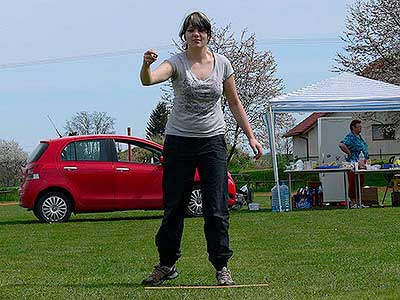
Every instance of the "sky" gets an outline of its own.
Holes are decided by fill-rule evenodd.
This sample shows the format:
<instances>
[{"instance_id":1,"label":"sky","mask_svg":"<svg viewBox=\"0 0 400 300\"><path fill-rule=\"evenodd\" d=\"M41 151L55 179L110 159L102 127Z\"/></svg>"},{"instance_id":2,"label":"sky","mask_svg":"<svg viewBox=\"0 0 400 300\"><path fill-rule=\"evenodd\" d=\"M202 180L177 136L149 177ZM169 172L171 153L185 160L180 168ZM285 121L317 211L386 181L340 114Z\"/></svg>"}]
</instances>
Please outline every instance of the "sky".
<instances>
[{"instance_id":1,"label":"sky","mask_svg":"<svg viewBox=\"0 0 400 300\"><path fill-rule=\"evenodd\" d=\"M133 135L144 137L147 120L160 98L160 85L146 87L140 86L139 75L143 52L150 47L158 50L160 62L169 57L171 51L175 50L172 40L178 40L178 32L184 18L190 12L199 10L207 14L219 28L230 23L232 30L238 34L244 28L256 34L258 51L270 50L275 58L278 66L277 77L282 79L285 88L284 92L289 92L335 75L332 71L335 54L341 51L344 45L339 38L345 27L345 20L349 5L353 4L355 0L287 0L275 1L265 0L245 1L241 0L221 1L139 1L135 0L93 1L14 0L3 3L0 15L0 139L17 141L25 151L31 152L41 140L58 137L47 116L51 117L59 131L64 132L64 123L79 111L103 111L115 118L115 129L117 134L126 134L126 128L131 126ZM113 56L95 56L103 53L115 53ZM81 59L63 59L72 57L84 57Z\"/></svg>"}]
</instances>

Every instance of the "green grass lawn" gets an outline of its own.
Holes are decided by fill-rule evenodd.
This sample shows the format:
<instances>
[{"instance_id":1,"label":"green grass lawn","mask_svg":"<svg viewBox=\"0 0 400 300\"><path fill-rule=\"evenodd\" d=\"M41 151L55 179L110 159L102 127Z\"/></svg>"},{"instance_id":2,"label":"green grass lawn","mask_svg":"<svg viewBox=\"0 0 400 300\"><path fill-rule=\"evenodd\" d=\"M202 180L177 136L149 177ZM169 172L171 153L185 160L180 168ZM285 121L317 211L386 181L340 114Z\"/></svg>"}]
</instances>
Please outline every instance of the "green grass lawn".
<instances>
[{"instance_id":1,"label":"green grass lawn","mask_svg":"<svg viewBox=\"0 0 400 300\"><path fill-rule=\"evenodd\" d=\"M400 299L400 208L336 209L297 211L286 213L271 213L263 196L258 195L256 199L264 209L254 212L244 210L231 212L231 243L234 254L229 264L237 284L269 283L269 287L211 290L144 290L140 283L158 260L153 238L160 224L162 212L154 211L137 211L73 216L69 223L59 224L39 224L32 214L15 205L0 207L0 299L221 299ZM207 259L202 219L190 218L185 220L185 228L182 246L183 257L178 264L181 276L165 285L215 285L214 272Z\"/></svg>"},{"instance_id":2,"label":"green grass lawn","mask_svg":"<svg viewBox=\"0 0 400 300\"><path fill-rule=\"evenodd\" d=\"M19 200L18 187L0 187L0 202L17 201Z\"/></svg>"}]
</instances>

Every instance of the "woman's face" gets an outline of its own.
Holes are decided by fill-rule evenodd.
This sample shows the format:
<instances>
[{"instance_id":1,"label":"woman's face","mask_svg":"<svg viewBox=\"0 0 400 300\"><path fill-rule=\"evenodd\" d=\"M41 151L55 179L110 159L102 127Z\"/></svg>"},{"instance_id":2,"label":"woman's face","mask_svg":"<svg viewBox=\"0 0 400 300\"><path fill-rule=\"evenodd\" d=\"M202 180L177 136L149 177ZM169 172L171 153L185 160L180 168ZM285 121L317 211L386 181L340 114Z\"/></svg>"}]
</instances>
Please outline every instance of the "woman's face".
<instances>
[{"instance_id":1,"label":"woman's face","mask_svg":"<svg viewBox=\"0 0 400 300\"><path fill-rule=\"evenodd\" d=\"M355 125L351 128L354 130L352 130L354 134L360 134L362 130L362 128L361 123L359 123Z\"/></svg>"},{"instance_id":2,"label":"woman's face","mask_svg":"<svg viewBox=\"0 0 400 300\"><path fill-rule=\"evenodd\" d=\"M185 39L189 48L202 47L206 46L208 43L209 37L206 31L202 31L198 29L198 28L191 25L190 24L185 33Z\"/></svg>"}]
</instances>

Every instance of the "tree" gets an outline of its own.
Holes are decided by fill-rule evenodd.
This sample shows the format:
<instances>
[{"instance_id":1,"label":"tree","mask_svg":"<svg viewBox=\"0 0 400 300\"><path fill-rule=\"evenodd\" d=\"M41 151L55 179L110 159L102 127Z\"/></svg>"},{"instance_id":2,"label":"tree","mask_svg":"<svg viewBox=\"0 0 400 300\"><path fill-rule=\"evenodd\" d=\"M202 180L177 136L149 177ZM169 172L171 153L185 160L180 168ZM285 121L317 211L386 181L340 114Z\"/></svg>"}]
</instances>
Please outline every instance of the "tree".
<instances>
[{"instance_id":1,"label":"tree","mask_svg":"<svg viewBox=\"0 0 400 300\"><path fill-rule=\"evenodd\" d=\"M349 10L349 14L346 19L346 29L341 39L347 44L344 49L345 54L337 54L336 61L339 65L333 70L340 71L350 71L362 76L394 84L400 85L400 1L384 0L358 0ZM400 112L390 112L384 113L370 112L368 113L354 113L352 117L362 120L370 120L377 124L383 125L383 131L389 133L400 129Z\"/></svg>"},{"instance_id":2,"label":"tree","mask_svg":"<svg viewBox=\"0 0 400 300\"><path fill-rule=\"evenodd\" d=\"M114 123L115 119L109 116L108 116L106 112L99 112L95 111L91 113L86 111L82 111L77 113L68 121L64 127L66 134L88 135L91 134L108 134L115 133L114 128Z\"/></svg>"},{"instance_id":3,"label":"tree","mask_svg":"<svg viewBox=\"0 0 400 300\"><path fill-rule=\"evenodd\" d=\"M337 71L350 71L366 77L400 85L400 1L386 0L358 0L354 5L349 8L349 13L346 19L346 28L344 34L341 38L347 45L344 47L345 53L338 53L335 60L340 64L334 68Z\"/></svg>"},{"instance_id":4,"label":"tree","mask_svg":"<svg viewBox=\"0 0 400 300\"><path fill-rule=\"evenodd\" d=\"M215 29L209 46L212 51L225 55L231 62L235 73L235 78L239 97L248 116L251 125L255 134L265 148L269 148L265 125L262 116L266 111L268 100L280 94L283 89L281 79L276 78L276 72L277 66L271 51L257 51L256 46L256 33L248 34L246 29L242 30L239 38L236 38L229 25L222 28L218 28L214 26ZM242 148L247 144L245 135L233 117L233 116L228 108L227 99L223 95L222 102L222 108L225 114L226 128L226 135L227 141L230 145L228 152L228 162L231 160L237 146ZM173 97L173 92L169 83L163 90L162 99L166 101L172 101ZM277 115L277 127L284 124L289 114L286 113ZM178 49L183 52L182 46L175 42ZM284 141L280 137L278 141Z\"/></svg>"},{"instance_id":5,"label":"tree","mask_svg":"<svg viewBox=\"0 0 400 300\"><path fill-rule=\"evenodd\" d=\"M146 137L149 139L155 139L159 140L164 134L167 121L168 117L170 111L168 107L167 102L163 101L162 101L158 103L156 107L152 112L148 121L146 131Z\"/></svg>"},{"instance_id":6,"label":"tree","mask_svg":"<svg viewBox=\"0 0 400 300\"><path fill-rule=\"evenodd\" d=\"M275 139L277 143L276 151L279 153L288 155L293 153L293 145L292 138L290 137L284 138L283 136L290 128L294 127L295 121L295 120L294 116L290 114L286 114L282 115L281 114L277 114L277 119L279 119L279 123L277 120L276 129L275 127L276 133L276 135Z\"/></svg>"},{"instance_id":7,"label":"tree","mask_svg":"<svg viewBox=\"0 0 400 300\"><path fill-rule=\"evenodd\" d=\"M19 184L21 180L22 168L26 163L28 155L23 150L18 143L12 140L8 141L0 139L0 186L14 186Z\"/></svg>"}]
</instances>

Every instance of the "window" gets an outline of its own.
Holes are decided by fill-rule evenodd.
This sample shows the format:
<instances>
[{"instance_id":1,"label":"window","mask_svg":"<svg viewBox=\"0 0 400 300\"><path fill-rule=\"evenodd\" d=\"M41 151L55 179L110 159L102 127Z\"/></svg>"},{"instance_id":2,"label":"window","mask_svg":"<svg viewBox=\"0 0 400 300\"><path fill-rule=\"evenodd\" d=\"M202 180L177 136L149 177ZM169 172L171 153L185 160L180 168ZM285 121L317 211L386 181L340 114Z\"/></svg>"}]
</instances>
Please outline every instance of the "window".
<instances>
[{"instance_id":1,"label":"window","mask_svg":"<svg viewBox=\"0 0 400 300\"><path fill-rule=\"evenodd\" d=\"M70 143L64 148L61 154L61 160L66 161L74 161L76 160L75 143Z\"/></svg>"},{"instance_id":2,"label":"window","mask_svg":"<svg viewBox=\"0 0 400 300\"><path fill-rule=\"evenodd\" d=\"M375 140L394 140L395 138L395 132L394 125L392 124L379 124L377 125L372 125L372 139Z\"/></svg>"},{"instance_id":3,"label":"window","mask_svg":"<svg viewBox=\"0 0 400 300\"><path fill-rule=\"evenodd\" d=\"M68 144L63 150L61 154L61 159L67 161L73 160L80 161L108 161L108 150L107 152L108 144L108 140L104 139L100 139L98 140L91 140L79 141L72 143Z\"/></svg>"},{"instance_id":4,"label":"window","mask_svg":"<svg viewBox=\"0 0 400 300\"><path fill-rule=\"evenodd\" d=\"M38 161L43 154L46 150L48 148L49 144L44 142L41 142L29 156L27 160L27 163L30 163Z\"/></svg>"},{"instance_id":5,"label":"window","mask_svg":"<svg viewBox=\"0 0 400 300\"><path fill-rule=\"evenodd\" d=\"M117 158L119 162L128 162L144 164L160 164L160 160L159 158L161 155L161 150L155 149L150 146L144 144L131 142L132 141L120 140L116 140L115 143Z\"/></svg>"}]
</instances>

